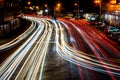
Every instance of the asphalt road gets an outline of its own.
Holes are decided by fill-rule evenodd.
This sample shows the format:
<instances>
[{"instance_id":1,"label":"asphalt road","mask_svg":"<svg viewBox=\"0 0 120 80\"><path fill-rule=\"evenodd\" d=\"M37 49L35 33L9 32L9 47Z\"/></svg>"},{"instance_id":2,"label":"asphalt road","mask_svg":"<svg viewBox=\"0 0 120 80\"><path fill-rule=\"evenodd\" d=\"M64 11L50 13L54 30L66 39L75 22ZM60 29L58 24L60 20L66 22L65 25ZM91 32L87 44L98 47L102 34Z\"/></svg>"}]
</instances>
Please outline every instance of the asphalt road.
<instances>
[{"instance_id":1,"label":"asphalt road","mask_svg":"<svg viewBox=\"0 0 120 80\"><path fill-rule=\"evenodd\" d=\"M89 26L86 21L80 20L69 20L60 18L56 21L57 20L52 20L48 18L28 17L24 17L32 21L32 23L30 27L22 34L8 43L5 44L0 46L0 50L4 50L4 52L3 53L9 49L9 48L14 47L19 43L24 43L17 47L15 49L10 56L7 57L0 65L0 79L3 80L55 80L119 80L120 78L120 47L117 43L112 41L108 38L105 35L105 34ZM22 42L22 40L26 41Z\"/></svg>"},{"instance_id":2,"label":"asphalt road","mask_svg":"<svg viewBox=\"0 0 120 80\"><path fill-rule=\"evenodd\" d=\"M55 30L54 28L50 43L48 44L50 44L49 47L46 58L44 67L43 71L43 75L42 80L76 80L80 79L78 72L78 69L76 65L72 64L69 62L60 57L57 53L56 48L55 36L56 32L55 34Z\"/></svg>"}]
</instances>

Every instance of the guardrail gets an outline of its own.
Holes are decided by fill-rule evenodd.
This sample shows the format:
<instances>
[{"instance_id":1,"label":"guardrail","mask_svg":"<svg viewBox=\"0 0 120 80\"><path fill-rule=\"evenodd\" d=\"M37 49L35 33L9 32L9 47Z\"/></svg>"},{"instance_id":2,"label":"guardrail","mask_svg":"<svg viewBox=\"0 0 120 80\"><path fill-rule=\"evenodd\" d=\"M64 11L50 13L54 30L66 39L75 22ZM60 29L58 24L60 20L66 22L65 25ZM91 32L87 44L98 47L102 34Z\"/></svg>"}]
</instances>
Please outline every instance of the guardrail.
<instances>
[{"instance_id":1,"label":"guardrail","mask_svg":"<svg viewBox=\"0 0 120 80\"><path fill-rule=\"evenodd\" d=\"M16 18L12 20L5 23L1 25L0 26L0 37L2 37L9 33L10 32L15 30L19 28L21 24L22 25L24 23L25 19L21 18Z\"/></svg>"}]
</instances>

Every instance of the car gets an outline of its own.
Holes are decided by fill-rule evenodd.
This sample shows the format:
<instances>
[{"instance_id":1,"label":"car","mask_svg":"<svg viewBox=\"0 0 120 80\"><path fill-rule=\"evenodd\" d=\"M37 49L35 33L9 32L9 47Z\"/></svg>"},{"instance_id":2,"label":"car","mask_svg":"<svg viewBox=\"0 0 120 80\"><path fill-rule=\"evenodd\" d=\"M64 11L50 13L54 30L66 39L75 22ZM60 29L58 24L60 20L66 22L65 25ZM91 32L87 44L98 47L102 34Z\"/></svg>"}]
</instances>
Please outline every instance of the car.
<instances>
[{"instance_id":1,"label":"car","mask_svg":"<svg viewBox=\"0 0 120 80\"><path fill-rule=\"evenodd\" d=\"M101 29L105 27L107 25L104 23L100 22L96 22L96 26L95 24L96 28L101 28Z\"/></svg>"},{"instance_id":2,"label":"car","mask_svg":"<svg viewBox=\"0 0 120 80\"><path fill-rule=\"evenodd\" d=\"M110 33L115 31L119 31L120 29L112 26L107 26L104 30L105 33Z\"/></svg>"},{"instance_id":3,"label":"car","mask_svg":"<svg viewBox=\"0 0 120 80\"><path fill-rule=\"evenodd\" d=\"M115 30L117 31L113 31L110 33L110 37L113 39L119 40L118 39L118 38L120 35L120 30Z\"/></svg>"},{"instance_id":4,"label":"car","mask_svg":"<svg viewBox=\"0 0 120 80\"><path fill-rule=\"evenodd\" d=\"M95 25L95 22L93 21L89 21L90 26L91 25Z\"/></svg>"},{"instance_id":5,"label":"car","mask_svg":"<svg viewBox=\"0 0 120 80\"><path fill-rule=\"evenodd\" d=\"M120 43L120 36L119 34L117 41L118 39L118 43Z\"/></svg>"}]
</instances>

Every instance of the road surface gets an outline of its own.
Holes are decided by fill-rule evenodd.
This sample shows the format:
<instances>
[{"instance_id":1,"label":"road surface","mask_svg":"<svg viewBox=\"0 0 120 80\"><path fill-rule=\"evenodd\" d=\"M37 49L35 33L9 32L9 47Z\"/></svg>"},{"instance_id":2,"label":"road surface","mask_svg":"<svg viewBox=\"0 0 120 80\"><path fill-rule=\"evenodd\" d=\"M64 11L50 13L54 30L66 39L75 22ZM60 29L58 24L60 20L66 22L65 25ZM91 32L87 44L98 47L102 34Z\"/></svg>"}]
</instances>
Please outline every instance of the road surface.
<instances>
[{"instance_id":1,"label":"road surface","mask_svg":"<svg viewBox=\"0 0 120 80\"><path fill-rule=\"evenodd\" d=\"M89 26L86 21L80 20L70 20L59 18L58 20L54 20L47 18L43 18L31 17L29 16L24 18L31 20L32 23L30 27L22 34L10 42L0 46L0 51L6 52L9 48L14 47L20 43L23 43L18 47L16 47L12 54L3 61L0 66L0 79L3 80L120 80L120 47L117 43L112 41L103 33L96 29Z\"/></svg>"}]
</instances>

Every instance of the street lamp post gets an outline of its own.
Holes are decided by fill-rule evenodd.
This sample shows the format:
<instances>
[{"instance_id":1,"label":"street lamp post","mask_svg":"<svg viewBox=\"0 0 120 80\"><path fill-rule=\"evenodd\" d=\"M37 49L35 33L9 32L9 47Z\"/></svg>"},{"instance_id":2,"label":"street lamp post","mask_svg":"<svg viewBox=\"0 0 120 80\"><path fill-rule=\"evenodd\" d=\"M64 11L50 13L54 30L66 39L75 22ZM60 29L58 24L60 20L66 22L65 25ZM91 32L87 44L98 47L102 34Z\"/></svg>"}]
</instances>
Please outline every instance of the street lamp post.
<instances>
[{"instance_id":1,"label":"street lamp post","mask_svg":"<svg viewBox=\"0 0 120 80\"><path fill-rule=\"evenodd\" d=\"M47 7L47 4L43 5L46 7Z\"/></svg>"},{"instance_id":2,"label":"street lamp post","mask_svg":"<svg viewBox=\"0 0 120 80\"><path fill-rule=\"evenodd\" d=\"M49 9L48 8L48 4L45 4L44 7L45 7L45 11L46 15L48 15Z\"/></svg>"},{"instance_id":3,"label":"street lamp post","mask_svg":"<svg viewBox=\"0 0 120 80\"><path fill-rule=\"evenodd\" d=\"M61 12L61 3L57 3L57 4L54 8L54 15L57 15L55 14L56 12L59 13Z\"/></svg>"},{"instance_id":4,"label":"street lamp post","mask_svg":"<svg viewBox=\"0 0 120 80\"><path fill-rule=\"evenodd\" d=\"M100 19L100 23L102 21L101 18L101 1L103 0L95 0L95 4L99 5L99 11Z\"/></svg>"},{"instance_id":5,"label":"street lamp post","mask_svg":"<svg viewBox=\"0 0 120 80\"><path fill-rule=\"evenodd\" d=\"M77 1L78 2L73 5L77 6L78 10L78 19L80 14L79 11L79 2Z\"/></svg>"},{"instance_id":6,"label":"street lamp post","mask_svg":"<svg viewBox=\"0 0 120 80\"><path fill-rule=\"evenodd\" d=\"M80 14L79 11L80 13L79 8L79 1L78 3L78 19L80 15Z\"/></svg>"},{"instance_id":7,"label":"street lamp post","mask_svg":"<svg viewBox=\"0 0 120 80\"><path fill-rule=\"evenodd\" d=\"M100 15L100 23L102 21L101 18L101 0L99 5L100 9L100 13L99 11Z\"/></svg>"},{"instance_id":8,"label":"street lamp post","mask_svg":"<svg viewBox=\"0 0 120 80\"><path fill-rule=\"evenodd\" d=\"M28 1L27 4L30 5L31 3L32 2Z\"/></svg>"}]
</instances>

